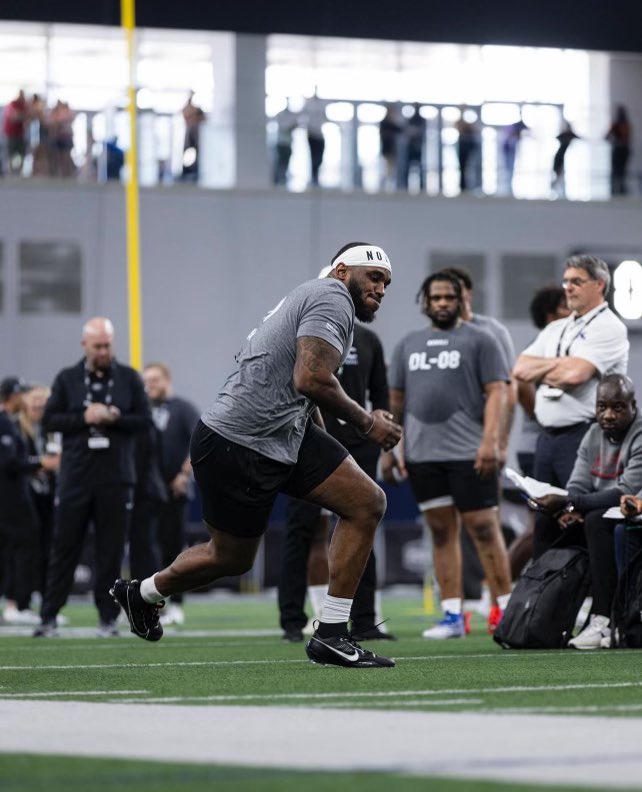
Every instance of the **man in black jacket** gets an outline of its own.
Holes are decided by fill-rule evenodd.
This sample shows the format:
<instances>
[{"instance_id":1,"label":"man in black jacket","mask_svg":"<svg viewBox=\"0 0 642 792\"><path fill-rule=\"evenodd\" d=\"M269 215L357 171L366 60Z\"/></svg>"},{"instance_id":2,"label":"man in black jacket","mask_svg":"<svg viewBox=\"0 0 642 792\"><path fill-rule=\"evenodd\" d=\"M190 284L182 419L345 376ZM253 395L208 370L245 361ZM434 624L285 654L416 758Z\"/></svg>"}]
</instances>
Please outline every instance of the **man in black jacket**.
<instances>
[{"instance_id":1,"label":"man in black jacket","mask_svg":"<svg viewBox=\"0 0 642 792\"><path fill-rule=\"evenodd\" d=\"M90 522L94 525L96 566L94 597L100 620L97 635L106 637L117 634L115 623L119 608L109 594L110 583L119 575L132 504L132 491L135 481L133 433L150 427L151 415L141 379L135 370L116 361L112 349L114 330L110 319L92 318L84 325L82 339L85 358L56 376L43 418L43 424L47 431L62 432L63 446L57 493L58 503L48 577L41 610L42 624L33 635L48 637L55 635L56 616L65 603L73 585L74 571L81 555L85 535Z\"/></svg>"},{"instance_id":2,"label":"man in black jacket","mask_svg":"<svg viewBox=\"0 0 642 792\"><path fill-rule=\"evenodd\" d=\"M191 435L199 419L199 413L190 402L173 394L171 370L162 361L146 364L142 374L146 392L150 400L153 423L149 436L142 435L137 438L137 452L138 470L142 471L137 484L130 542L130 570L133 578L143 579L154 573L159 563L168 566L184 548L189 500L192 490L192 475L189 451ZM160 618L164 626L184 623L183 594L172 595ZM161 557L157 559L156 544Z\"/></svg>"},{"instance_id":3,"label":"man in black jacket","mask_svg":"<svg viewBox=\"0 0 642 792\"><path fill-rule=\"evenodd\" d=\"M7 377L0 384L0 545L4 554L5 566L12 566L11 586L4 591L8 600L15 601L18 614L13 623L29 624L35 615L29 609L31 596L34 586L36 569L34 551L37 541L37 518L29 492L29 478L39 470L55 470L59 457L51 455L29 457L26 445L15 419L21 407L23 393L28 389L24 382L15 377Z\"/></svg>"}]
</instances>

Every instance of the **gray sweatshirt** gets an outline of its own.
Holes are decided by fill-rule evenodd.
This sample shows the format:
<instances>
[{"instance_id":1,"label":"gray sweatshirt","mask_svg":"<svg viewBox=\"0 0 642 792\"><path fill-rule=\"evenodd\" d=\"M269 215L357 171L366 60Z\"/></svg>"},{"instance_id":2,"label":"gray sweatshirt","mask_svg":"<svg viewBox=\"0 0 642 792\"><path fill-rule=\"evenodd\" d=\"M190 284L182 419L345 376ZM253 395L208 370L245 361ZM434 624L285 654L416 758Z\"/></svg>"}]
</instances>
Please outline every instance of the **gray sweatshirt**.
<instances>
[{"instance_id":1,"label":"gray sweatshirt","mask_svg":"<svg viewBox=\"0 0 642 792\"><path fill-rule=\"evenodd\" d=\"M605 509L619 505L621 495L638 493L642 488L642 416L639 411L621 442L612 443L597 423L592 426L583 439L578 451L578 455L567 486L570 501L579 512L586 512L597 509Z\"/></svg>"}]
</instances>

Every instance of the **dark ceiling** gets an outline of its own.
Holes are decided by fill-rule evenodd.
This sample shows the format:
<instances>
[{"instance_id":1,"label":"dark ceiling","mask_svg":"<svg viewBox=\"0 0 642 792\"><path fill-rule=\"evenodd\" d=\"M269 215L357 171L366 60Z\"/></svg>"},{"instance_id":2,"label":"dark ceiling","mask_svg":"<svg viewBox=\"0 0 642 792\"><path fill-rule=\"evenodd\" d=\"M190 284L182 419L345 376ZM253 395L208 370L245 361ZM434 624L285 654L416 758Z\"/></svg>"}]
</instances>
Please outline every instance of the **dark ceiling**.
<instances>
[{"instance_id":1,"label":"dark ceiling","mask_svg":"<svg viewBox=\"0 0 642 792\"><path fill-rule=\"evenodd\" d=\"M414 0L397 0L385 3L380 0L260 0L172 0L137 0L137 23L143 27L216 30L252 33L281 33L417 41L545 46L617 51L642 52L642 0L512 0L452 0L445 2ZM1 0L0 19L13 20L119 25L120 0Z\"/></svg>"}]
</instances>

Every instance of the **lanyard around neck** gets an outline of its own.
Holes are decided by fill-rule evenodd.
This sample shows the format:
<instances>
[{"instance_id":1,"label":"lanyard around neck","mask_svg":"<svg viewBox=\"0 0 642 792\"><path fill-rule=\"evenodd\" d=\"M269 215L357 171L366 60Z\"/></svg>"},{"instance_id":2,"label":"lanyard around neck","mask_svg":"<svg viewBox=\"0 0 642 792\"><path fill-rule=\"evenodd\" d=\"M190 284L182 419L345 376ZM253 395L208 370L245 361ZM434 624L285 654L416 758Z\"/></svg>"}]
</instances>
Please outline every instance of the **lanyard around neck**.
<instances>
[{"instance_id":1,"label":"lanyard around neck","mask_svg":"<svg viewBox=\"0 0 642 792\"><path fill-rule=\"evenodd\" d=\"M594 320L608 308L608 305L604 305L601 309L596 312L580 329L573 337L570 341L562 355L560 355L562 347L562 343L566 334L567 329L570 327L570 319L567 321L562 330L558 343L555 357L568 356L573 343L582 335L593 320Z\"/></svg>"}]
</instances>

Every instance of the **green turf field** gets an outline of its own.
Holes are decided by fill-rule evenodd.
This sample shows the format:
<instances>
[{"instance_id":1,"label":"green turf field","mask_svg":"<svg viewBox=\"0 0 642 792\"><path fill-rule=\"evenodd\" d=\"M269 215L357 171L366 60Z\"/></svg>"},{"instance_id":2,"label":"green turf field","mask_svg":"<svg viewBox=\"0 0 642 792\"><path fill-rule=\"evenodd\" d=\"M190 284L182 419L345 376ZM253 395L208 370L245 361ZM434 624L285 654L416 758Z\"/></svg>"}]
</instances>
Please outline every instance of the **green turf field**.
<instances>
[{"instance_id":1,"label":"green turf field","mask_svg":"<svg viewBox=\"0 0 642 792\"><path fill-rule=\"evenodd\" d=\"M383 604L390 629L400 640L370 644L369 648L397 659L396 669L356 670L313 666L306 661L303 644L289 644L280 640L274 596L226 596L188 599L185 628L168 628L162 641L154 645L133 637L124 626L120 638L97 639L88 630L95 625L95 609L87 602L72 603L65 610L71 624L60 639L35 639L0 626L0 700L34 700L151 703L178 705L336 708L425 712L532 713L637 718L642 711L641 654L632 651L560 652L506 652L491 641L480 618L473 622L473 634L463 640L430 642L419 637L431 618L422 613L419 593L415 596L386 597ZM115 789L124 790L217 788L269 790L298 788L331 789L382 789L390 786L389 774L307 774L272 770L260 773L253 769L170 765L162 767L149 762L31 757L0 754L0 789ZM532 788L440 779L430 788L457 791ZM395 775L394 786L400 790L426 788L426 780ZM72 637L75 630L85 627L83 637Z\"/></svg>"},{"instance_id":2,"label":"green turf field","mask_svg":"<svg viewBox=\"0 0 642 792\"><path fill-rule=\"evenodd\" d=\"M58 757L50 758L23 756L3 757L0 753L0 789L7 792L62 792L66 790L100 792L127 790L139 792L156 792L160 790L175 789L181 792L199 792L206 789L241 792L293 792L300 789L309 792L324 792L328 790L366 790L370 792L426 792L529 792L543 789L539 786L506 784L495 782L416 778L390 773L345 773L317 774L292 771L260 770L217 766L213 767L128 761L74 759ZM581 787L546 786L546 792L580 792Z\"/></svg>"}]
</instances>

